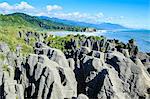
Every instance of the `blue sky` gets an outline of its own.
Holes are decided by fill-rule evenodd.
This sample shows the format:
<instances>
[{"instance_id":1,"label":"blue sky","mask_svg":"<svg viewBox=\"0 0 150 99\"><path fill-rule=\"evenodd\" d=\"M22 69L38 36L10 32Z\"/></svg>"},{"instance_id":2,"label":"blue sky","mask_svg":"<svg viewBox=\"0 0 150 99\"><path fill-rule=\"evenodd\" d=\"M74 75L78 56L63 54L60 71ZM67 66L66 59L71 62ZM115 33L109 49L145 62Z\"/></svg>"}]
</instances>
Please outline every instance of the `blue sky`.
<instances>
[{"instance_id":1,"label":"blue sky","mask_svg":"<svg viewBox=\"0 0 150 99\"><path fill-rule=\"evenodd\" d=\"M43 16L56 17L60 18L65 19L80 21L94 23L108 22L115 23L130 27L139 28L145 28L150 29L150 19L150 0L0 0L0 13L4 13L4 14L8 13L19 12L24 12L33 15Z\"/></svg>"}]
</instances>

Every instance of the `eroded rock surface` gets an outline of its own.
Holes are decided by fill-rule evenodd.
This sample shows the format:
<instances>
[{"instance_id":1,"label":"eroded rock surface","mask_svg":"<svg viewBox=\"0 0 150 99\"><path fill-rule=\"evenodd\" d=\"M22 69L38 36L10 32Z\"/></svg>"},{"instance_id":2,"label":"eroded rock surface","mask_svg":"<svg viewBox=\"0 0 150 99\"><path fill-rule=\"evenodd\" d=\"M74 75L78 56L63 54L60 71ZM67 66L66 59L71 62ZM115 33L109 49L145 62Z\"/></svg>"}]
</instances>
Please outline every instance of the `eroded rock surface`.
<instances>
[{"instance_id":1,"label":"eroded rock surface","mask_svg":"<svg viewBox=\"0 0 150 99\"><path fill-rule=\"evenodd\" d=\"M3 81L0 83L1 87L0 86L1 94L1 98L12 99L17 99L15 98L22 99L26 98L41 99L60 99L77 97L77 83L75 79L75 76L72 69L70 68L67 60L64 55L60 50L54 49L47 47L47 49L55 53L51 53L51 57L44 53L42 54L30 54L24 61L18 58L17 58L13 60L17 63L13 66L6 65L8 64L4 62L3 62L0 67L4 69L3 71L1 68L0 77L0 81ZM11 68L15 68L14 70ZM42 47L41 50L43 50Z\"/></svg>"},{"instance_id":2,"label":"eroded rock surface","mask_svg":"<svg viewBox=\"0 0 150 99\"><path fill-rule=\"evenodd\" d=\"M90 37L86 37L81 40L72 39L70 42L66 43L66 49L64 53L58 49L52 48L47 45L37 38L38 39L34 47L34 53L30 54L26 57L21 56L20 52L15 53L10 51L9 47L4 43L0 43L0 53L1 57L0 62L0 99L150 99L150 57L148 54L144 53L138 51L138 48L133 40L131 40L126 44L120 42L116 40L108 40L104 39L100 40L96 40ZM29 32L26 35L27 38L34 34ZM19 36L21 39L22 35L20 32Z\"/></svg>"}]
</instances>

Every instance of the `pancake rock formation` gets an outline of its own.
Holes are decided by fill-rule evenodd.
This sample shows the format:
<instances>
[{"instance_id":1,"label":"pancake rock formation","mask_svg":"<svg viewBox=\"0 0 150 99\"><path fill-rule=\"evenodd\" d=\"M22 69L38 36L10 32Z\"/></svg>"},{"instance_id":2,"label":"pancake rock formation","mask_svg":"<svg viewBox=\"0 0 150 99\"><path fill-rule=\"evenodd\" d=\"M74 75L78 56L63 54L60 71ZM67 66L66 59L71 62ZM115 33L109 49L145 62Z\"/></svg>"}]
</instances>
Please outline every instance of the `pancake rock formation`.
<instances>
[{"instance_id":1,"label":"pancake rock formation","mask_svg":"<svg viewBox=\"0 0 150 99\"><path fill-rule=\"evenodd\" d=\"M64 42L65 44L65 52L58 49L48 46L48 42L41 40L37 39L37 41L33 47L35 53L31 53L26 56L22 56L16 49L16 52L11 51L6 43L0 42L0 99L150 99L150 56L145 53L139 52L138 48L134 40L130 40L129 43L125 44L116 40L106 40L108 39L97 40L91 37L81 36L81 40L73 38L68 42Z\"/></svg>"}]
</instances>

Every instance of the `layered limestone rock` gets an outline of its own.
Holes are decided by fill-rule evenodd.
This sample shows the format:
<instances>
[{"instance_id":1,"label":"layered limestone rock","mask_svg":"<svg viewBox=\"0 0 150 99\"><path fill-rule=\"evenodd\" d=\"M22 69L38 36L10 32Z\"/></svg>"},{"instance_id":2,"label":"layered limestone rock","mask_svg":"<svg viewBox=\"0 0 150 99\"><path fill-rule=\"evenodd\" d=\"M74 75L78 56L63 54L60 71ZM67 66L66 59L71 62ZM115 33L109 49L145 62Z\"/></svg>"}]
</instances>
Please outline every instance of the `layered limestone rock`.
<instances>
[{"instance_id":1,"label":"layered limestone rock","mask_svg":"<svg viewBox=\"0 0 150 99\"><path fill-rule=\"evenodd\" d=\"M116 51L112 51L112 52L105 53L106 59L101 57L100 59L96 57L93 57L93 53L92 56L84 55L83 56L82 60L80 60L80 68L77 68L79 69L75 71L78 84L78 94L83 93L87 95L90 99L140 99L142 98L149 99L150 95L148 91L150 87L149 82L150 84L150 76L146 70L140 59L138 59L134 62L129 58L124 56L122 53ZM105 63L102 62L105 60Z\"/></svg>"},{"instance_id":2,"label":"layered limestone rock","mask_svg":"<svg viewBox=\"0 0 150 99\"><path fill-rule=\"evenodd\" d=\"M20 51L15 53L10 51L9 47L4 43L0 43L0 99L63 99L150 99L150 56L145 53L139 52L134 40L130 40L128 44L121 43L116 40L108 40L104 39L100 40L93 39L92 37L85 37L81 40L77 40L73 38L69 41L65 43L66 50L63 52L57 49L47 46L46 43L39 41L43 41L37 33L27 32L26 37L27 39L32 36L37 37L37 41L33 47L35 53L30 54L26 57L21 56ZM19 33L19 38L23 38L22 33ZM29 43L28 40L25 42Z\"/></svg>"},{"instance_id":3,"label":"layered limestone rock","mask_svg":"<svg viewBox=\"0 0 150 99\"><path fill-rule=\"evenodd\" d=\"M44 55L40 55L32 54L26 59L28 59L27 63L23 66L26 67L26 66L28 67L23 69L25 69L24 71L26 72L23 72L27 80L28 81L24 82L26 87L25 89L26 97L29 98L47 99L51 98L52 99L60 99L76 97L77 96L76 91L76 81L72 79L74 75L72 75L70 74L74 72L68 67L69 68L64 68L55 62L51 60L46 56ZM72 81L70 84L69 80L70 78L68 77L71 77ZM30 93L28 92L31 91ZM27 83L27 87L26 85Z\"/></svg>"},{"instance_id":4,"label":"layered limestone rock","mask_svg":"<svg viewBox=\"0 0 150 99\"><path fill-rule=\"evenodd\" d=\"M150 85L148 83L150 79L149 76L142 68L144 68L145 67L141 64L138 64L134 63L131 59L126 57L122 54L118 52L111 52L113 53L109 53L107 59L106 63L112 66L115 70L116 72L117 70L118 78L120 79L120 88L117 88L117 90L119 91L117 91L114 93L122 92L122 94L118 94L119 99L124 96L124 99L133 99L144 98L148 99L149 98L149 94L147 93L147 89L149 89ZM115 80L114 84L116 84L116 82L119 82L119 80ZM109 78L111 79L112 77L110 76ZM118 86L119 86L119 84L115 85ZM118 90L118 89L122 89L120 90ZM114 80L109 80L112 81ZM141 81L144 80L143 82ZM140 60L139 61L140 63Z\"/></svg>"},{"instance_id":5,"label":"layered limestone rock","mask_svg":"<svg viewBox=\"0 0 150 99\"><path fill-rule=\"evenodd\" d=\"M0 75L0 98L3 99L17 99L31 98L38 99L60 99L77 97L77 83L75 79L75 76L72 69L69 66L69 64L63 53L60 50L54 49L47 47L52 53L44 55L46 53L40 54L31 54L23 60L21 57L12 58L12 59L15 63L14 67L13 65L9 66L8 60L8 56L7 55L3 62L0 61L1 62L0 67L1 68ZM51 57L47 55L51 55L53 57ZM41 50L43 50L42 47ZM6 63L8 64L3 64Z\"/></svg>"},{"instance_id":6,"label":"layered limestone rock","mask_svg":"<svg viewBox=\"0 0 150 99\"><path fill-rule=\"evenodd\" d=\"M78 83L78 94L82 94L83 93L87 95L90 99L141 99L141 98L145 99L149 99L150 97L149 91L150 85L149 86L150 80L149 70L147 70L148 64L150 62L145 62L145 59L149 57L149 56L142 54L142 56L136 56L139 55L136 49L130 49L132 45L133 46L137 46L135 44L131 45L129 49L118 48L120 47L118 45L115 50L115 45L109 44L105 47L107 51L104 53L97 50L100 48L93 49L92 51L88 50L84 50L84 52L81 50L84 48L89 49L91 49L88 44L92 44L86 42L90 40L85 40L85 46L87 47L81 47L81 48L76 50L75 52L77 51L74 58L75 62L75 69L74 71L76 75L76 79ZM97 46L98 44L99 43L94 43L96 44L92 46ZM144 61L147 65L143 65ZM129 53L130 50L130 54Z\"/></svg>"}]
</instances>

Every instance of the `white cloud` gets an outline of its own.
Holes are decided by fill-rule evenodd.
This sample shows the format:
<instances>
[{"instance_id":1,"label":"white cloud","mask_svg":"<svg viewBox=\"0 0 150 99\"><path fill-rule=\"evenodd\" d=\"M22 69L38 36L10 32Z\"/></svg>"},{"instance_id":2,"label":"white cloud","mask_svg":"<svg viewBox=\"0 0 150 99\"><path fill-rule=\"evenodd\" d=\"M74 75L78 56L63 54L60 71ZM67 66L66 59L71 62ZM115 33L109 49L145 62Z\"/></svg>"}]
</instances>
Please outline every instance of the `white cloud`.
<instances>
[{"instance_id":1,"label":"white cloud","mask_svg":"<svg viewBox=\"0 0 150 99\"><path fill-rule=\"evenodd\" d=\"M96 15L97 18L101 18L104 17L104 14L101 12Z\"/></svg>"},{"instance_id":2,"label":"white cloud","mask_svg":"<svg viewBox=\"0 0 150 99\"><path fill-rule=\"evenodd\" d=\"M17 10L25 10L34 9L34 7L30 5L26 2L21 2L21 3L14 6L14 9Z\"/></svg>"},{"instance_id":3,"label":"white cloud","mask_svg":"<svg viewBox=\"0 0 150 99\"><path fill-rule=\"evenodd\" d=\"M17 4L11 5L6 2L0 3L0 10L4 11L6 13L7 11L7 13L20 11L23 12L33 15L42 16L57 17L57 18L66 19L78 21L91 22L91 23L94 22L94 23L100 20L101 20L102 17L104 17L104 14L100 12L96 14L83 13L79 12L69 12L71 13L57 12L54 13L51 11L56 10L62 10L63 8L61 6L57 5L48 5L46 6L46 10L38 9L35 8L31 5L26 2L23 1Z\"/></svg>"},{"instance_id":4,"label":"white cloud","mask_svg":"<svg viewBox=\"0 0 150 99\"><path fill-rule=\"evenodd\" d=\"M88 16L89 15L85 13L75 12L68 13L64 13L60 12L62 13L52 13L48 16L55 17L63 19L67 19L72 20L80 21L87 18Z\"/></svg>"},{"instance_id":5,"label":"white cloud","mask_svg":"<svg viewBox=\"0 0 150 99\"><path fill-rule=\"evenodd\" d=\"M22 1L21 3L13 5L11 5L6 2L0 3L0 10L4 11L5 12L18 11L27 11L35 8L26 2L24 2Z\"/></svg>"},{"instance_id":6,"label":"white cloud","mask_svg":"<svg viewBox=\"0 0 150 99\"><path fill-rule=\"evenodd\" d=\"M35 16L49 16L48 13L42 12L38 13L36 13Z\"/></svg>"},{"instance_id":7,"label":"white cloud","mask_svg":"<svg viewBox=\"0 0 150 99\"><path fill-rule=\"evenodd\" d=\"M106 20L108 22L112 22L114 19L114 17L107 17Z\"/></svg>"},{"instance_id":8,"label":"white cloud","mask_svg":"<svg viewBox=\"0 0 150 99\"><path fill-rule=\"evenodd\" d=\"M0 3L0 9L3 10L12 10L14 8L6 2L2 2L4 3Z\"/></svg>"},{"instance_id":9,"label":"white cloud","mask_svg":"<svg viewBox=\"0 0 150 99\"><path fill-rule=\"evenodd\" d=\"M95 23L101 23L104 18L104 14L100 12L101 13L91 14L87 13L75 12L66 13L62 12L54 12L54 13L50 11L48 12L44 11L46 12L40 12L35 15L39 16L43 16L54 17L58 18L63 19L71 20L84 22Z\"/></svg>"},{"instance_id":10,"label":"white cloud","mask_svg":"<svg viewBox=\"0 0 150 99\"><path fill-rule=\"evenodd\" d=\"M125 17L124 16L120 16L120 19L124 19Z\"/></svg>"},{"instance_id":11,"label":"white cloud","mask_svg":"<svg viewBox=\"0 0 150 99\"><path fill-rule=\"evenodd\" d=\"M62 7L57 5L48 5L46 6L47 10L47 11L58 10L62 10Z\"/></svg>"},{"instance_id":12,"label":"white cloud","mask_svg":"<svg viewBox=\"0 0 150 99\"><path fill-rule=\"evenodd\" d=\"M107 16L105 15L101 12L93 14L81 12L72 12L64 13L63 11L61 12L53 12L53 10L62 10L63 8L61 6L57 5L48 5L43 8L44 9L39 9L34 7L26 2L23 1L17 4L11 5L9 3L5 2L0 3L0 12L3 12L5 14L15 12L23 12L31 15L42 16L54 17L58 18L71 20L78 21L93 23L110 22L121 22L119 23L123 22L123 20L127 17L121 16Z\"/></svg>"}]
</instances>

